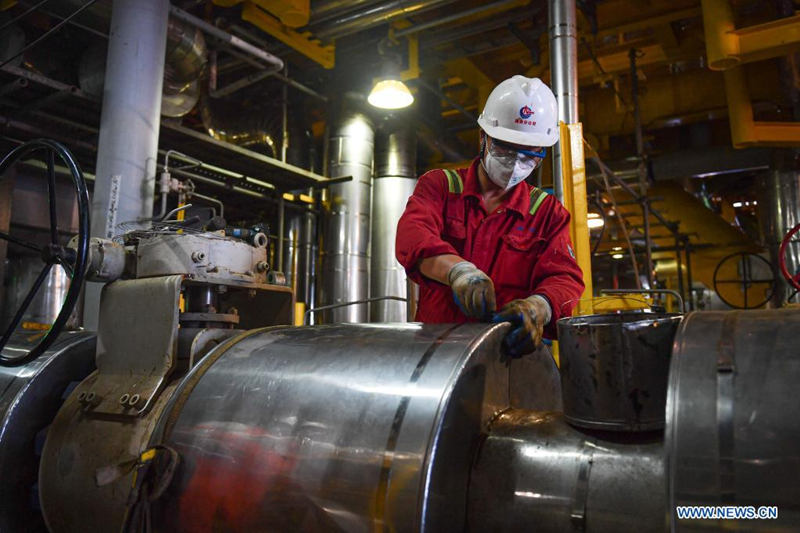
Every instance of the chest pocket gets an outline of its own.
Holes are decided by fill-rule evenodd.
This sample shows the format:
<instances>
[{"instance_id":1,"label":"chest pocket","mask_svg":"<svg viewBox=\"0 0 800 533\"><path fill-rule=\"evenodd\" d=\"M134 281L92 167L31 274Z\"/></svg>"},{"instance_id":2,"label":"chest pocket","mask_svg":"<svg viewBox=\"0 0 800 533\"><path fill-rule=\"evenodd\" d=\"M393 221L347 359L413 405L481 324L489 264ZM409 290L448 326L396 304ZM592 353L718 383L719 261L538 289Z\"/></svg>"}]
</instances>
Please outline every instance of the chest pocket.
<instances>
[{"instance_id":1,"label":"chest pocket","mask_svg":"<svg viewBox=\"0 0 800 533\"><path fill-rule=\"evenodd\" d=\"M532 276L535 265L546 246L546 239L526 233L513 233L503 236L497 263L494 270L498 273L498 284L507 287L527 290L532 289Z\"/></svg>"}]
</instances>

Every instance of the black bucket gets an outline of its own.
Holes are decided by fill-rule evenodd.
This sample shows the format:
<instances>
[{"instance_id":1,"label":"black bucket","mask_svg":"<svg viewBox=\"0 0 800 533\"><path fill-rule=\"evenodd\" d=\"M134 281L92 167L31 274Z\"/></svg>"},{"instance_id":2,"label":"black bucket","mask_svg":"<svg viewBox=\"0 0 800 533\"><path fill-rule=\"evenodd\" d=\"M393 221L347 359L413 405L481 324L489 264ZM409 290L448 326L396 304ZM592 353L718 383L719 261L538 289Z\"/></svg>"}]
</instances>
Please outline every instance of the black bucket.
<instances>
[{"instance_id":1,"label":"black bucket","mask_svg":"<svg viewBox=\"0 0 800 533\"><path fill-rule=\"evenodd\" d=\"M658 430L664 427L668 376L673 340L682 315L676 314L630 312L617 314L589 315L558 320L560 370L565 418L573 425L585 428L626 432Z\"/></svg>"}]
</instances>

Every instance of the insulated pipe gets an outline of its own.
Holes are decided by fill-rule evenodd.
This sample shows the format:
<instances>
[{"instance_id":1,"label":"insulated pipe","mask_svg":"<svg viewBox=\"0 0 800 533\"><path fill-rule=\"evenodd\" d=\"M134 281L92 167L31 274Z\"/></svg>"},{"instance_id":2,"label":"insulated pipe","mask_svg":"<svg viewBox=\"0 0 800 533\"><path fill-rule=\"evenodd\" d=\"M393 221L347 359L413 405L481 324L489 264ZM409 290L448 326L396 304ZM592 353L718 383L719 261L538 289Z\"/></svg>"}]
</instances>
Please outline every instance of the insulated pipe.
<instances>
[{"instance_id":1,"label":"insulated pipe","mask_svg":"<svg viewBox=\"0 0 800 533\"><path fill-rule=\"evenodd\" d=\"M578 122L578 86L576 0L549 0L548 6L550 45L551 84L558 103L559 115L559 120L567 124L573 124ZM557 143L553 148L553 181L555 194L559 201L564 201L561 167L561 148Z\"/></svg>"},{"instance_id":2,"label":"insulated pipe","mask_svg":"<svg viewBox=\"0 0 800 533\"><path fill-rule=\"evenodd\" d=\"M396 126L392 130L379 133L375 158L375 176L373 183L371 272L370 279L370 297L398 296L407 299L408 286L406 273L395 257L395 244L397 225L406 205L407 200L412 193L416 184L416 138L410 127ZM406 322L408 315L407 302L386 300L371 303L371 322Z\"/></svg>"},{"instance_id":3,"label":"insulated pipe","mask_svg":"<svg viewBox=\"0 0 800 533\"><path fill-rule=\"evenodd\" d=\"M330 186L325 224L322 259L322 295L319 304L326 305L365 300L369 295L369 270L370 220L374 141L373 125L364 114L346 108L334 124L329 143L329 174L331 178L353 176L352 181ZM369 308L365 303L341 308L327 312L323 317L324 322L367 322L369 318Z\"/></svg>"},{"instance_id":4,"label":"insulated pipe","mask_svg":"<svg viewBox=\"0 0 800 533\"><path fill-rule=\"evenodd\" d=\"M135 222L152 216L165 54L169 9L169 0L114 0L109 35L109 42L96 167L96 178L93 197L91 236L109 238L120 232L119 223ZM90 330L96 329L100 286L87 283L84 325Z\"/></svg>"},{"instance_id":5,"label":"insulated pipe","mask_svg":"<svg viewBox=\"0 0 800 533\"><path fill-rule=\"evenodd\" d=\"M276 72L284 69L284 64L283 60L261 49L194 16L189 13L174 6L170 7L170 14L175 17L196 27L215 38L248 54L253 57L270 65L270 69Z\"/></svg>"}]
</instances>

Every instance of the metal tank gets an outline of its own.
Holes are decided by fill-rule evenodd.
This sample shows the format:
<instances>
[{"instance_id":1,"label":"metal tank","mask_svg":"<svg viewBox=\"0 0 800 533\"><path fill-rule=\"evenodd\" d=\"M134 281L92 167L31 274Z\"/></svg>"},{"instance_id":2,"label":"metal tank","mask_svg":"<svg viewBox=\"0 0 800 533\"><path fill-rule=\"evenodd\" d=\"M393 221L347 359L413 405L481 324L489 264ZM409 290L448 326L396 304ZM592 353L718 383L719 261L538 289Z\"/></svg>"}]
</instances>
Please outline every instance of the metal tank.
<instances>
[{"instance_id":1,"label":"metal tank","mask_svg":"<svg viewBox=\"0 0 800 533\"><path fill-rule=\"evenodd\" d=\"M562 386L565 419L576 426L594 429L631 432L663 429L669 365L674 336L682 315L669 314L629 312L625 313L591 315L561 319L558 323Z\"/></svg>"},{"instance_id":2,"label":"metal tank","mask_svg":"<svg viewBox=\"0 0 800 533\"><path fill-rule=\"evenodd\" d=\"M37 485L39 457L38 449L44 438L44 433L61 405L70 385L83 379L94 369L95 335L87 332L68 332L61 335L42 356L26 365L17 367L0 367L0 480L0 531L9 531L41 530L43 526L40 513L35 509L34 502L38 503ZM41 336L40 332L16 333L3 349L3 355L9 357L25 354L39 342Z\"/></svg>"},{"instance_id":3,"label":"metal tank","mask_svg":"<svg viewBox=\"0 0 800 533\"><path fill-rule=\"evenodd\" d=\"M797 385L800 381L800 361L797 348L797 333L800 329L800 313L793 309L692 313L685 318L677 333L672 359L667 407L667 427L665 437L670 495L669 507L688 505L717 505L778 506L778 520L731 520L725 522L725 530L752 531L797 531L800 526L800 459L800 404L797 400ZM677 531L719 529L720 521L676 521Z\"/></svg>"},{"instance_id":4,"label":"metal tank","mask_svg":"<svg viewBox=\"0 0 800 533\"><path fill-rule=\"evenodd\" d=\"M323 306L364 300L369 297L369 274L370 218L374 141L373 127L369 119L360 112L345 109L331 131L329 146L329 174L331 178L353 176L353 180L329 187L329 198L325 220L322 259L322 292L319 304ZM325 323L364 322L369 321L369 308L367 304L358 304L332 310L321 316Z\"/></svg>"},{"instance_id":5,"label":"metal tank","mask_svg":"<svg viewBox=\"0 0 800 533\"><path fill-rule=\"evenodd\" d=\"M390 296L408 297L409 282L404 270L395 257L395 244L397 224L405 208L407 200L413 192L416 182L416 138L413 131L407 126L390 125L386 131L379 132L375 158L375 176L373 182L371 249L370 298ZM370 322L405 322L410 320L407 302L385 300L371 303Z\"/></svg>"}]
</instances>

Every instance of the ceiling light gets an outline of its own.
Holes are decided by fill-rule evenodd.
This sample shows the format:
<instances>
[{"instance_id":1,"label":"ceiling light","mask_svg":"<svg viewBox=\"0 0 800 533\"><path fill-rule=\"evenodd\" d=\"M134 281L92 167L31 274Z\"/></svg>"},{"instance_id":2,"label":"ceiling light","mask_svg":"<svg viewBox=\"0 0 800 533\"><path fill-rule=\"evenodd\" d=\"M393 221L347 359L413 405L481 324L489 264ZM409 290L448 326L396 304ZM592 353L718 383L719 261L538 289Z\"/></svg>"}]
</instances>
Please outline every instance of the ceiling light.
<instances>
[{"instance_id":1,"label":"ceiling light","mask_svg":"<svg viewBox=\"0 0 800 533\"><path fill-rule=\"evenodd\" d=\"M620 253L614 253L616 254L612 254L612 258L618 260L623 258L624 256L624 254Z\"/></svg>"},{"instance_id":2,"label":"ceiling light","mask_svg":"<svg viewBox=\"0 0 800 533\"><path fill-rule=\"evenodd\" d=\"M376 83L368 97L368 102L375 107L385 109L398 109L408 107L414 102L414 98L408 88L402 81L394 79L385 79Z\"/></svg>"},{"instance_id":3,"label":"ceiling light","mask_svg":"<svg viewBox=\"0 0 800 533\"><path fill-rule=\"evenodd\" d=\"M612 248L612 251L621 251L624 249L620 246L616 246Z\"/></svg>"},{"instance_id":4,"label":"ceiling light","mask_svg":"<svg viewBox=\"0 0 800 533\"><path fill-rule=\"evenodd\" d=\"M604 226L604 219L597 213L593 212L589 212L587 216L587 224L590 229L596 229Z\"/></svg>"},{"instance_id":5,"label":"ceiling light","mask_svg":"<svg viewBox=\"0 0 800 533\"><path fill-rule=\"evenodd\" d=\"M740 201L738 202L734 202L733 205L734 208L738 208L742 207L743 203Z\"/></svg>"}]
</instances>

